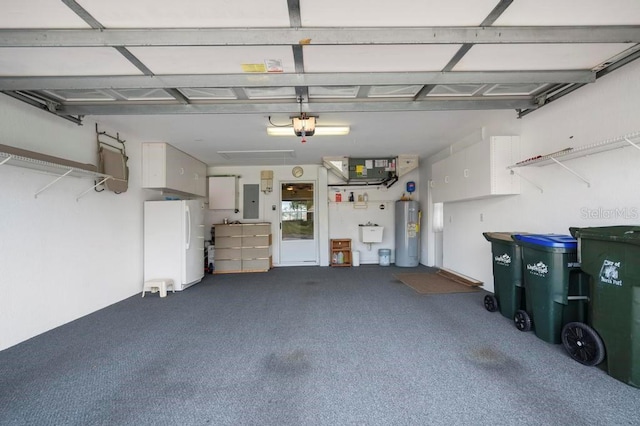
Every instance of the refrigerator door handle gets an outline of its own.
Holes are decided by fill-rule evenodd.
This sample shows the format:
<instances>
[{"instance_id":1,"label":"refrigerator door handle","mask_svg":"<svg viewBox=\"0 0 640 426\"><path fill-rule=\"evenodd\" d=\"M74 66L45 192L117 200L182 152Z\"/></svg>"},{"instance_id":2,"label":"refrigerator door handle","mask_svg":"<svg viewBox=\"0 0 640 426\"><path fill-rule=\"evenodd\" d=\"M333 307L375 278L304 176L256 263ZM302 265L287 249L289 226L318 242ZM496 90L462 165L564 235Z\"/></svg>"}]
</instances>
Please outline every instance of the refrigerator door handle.
<instances>
[{"instance_id":1,"label":"refrigerator door handle","mask_svg":"<svg viewBox=\"0 0 640 426\"><path fill-rule=\"evenodd\" d=\"M186 209L186 221L188 230L187 231L187 236L186 247L187 251L190 247L191 237L191 230L192 232L191 225L191 214L189 206L187 204Z\"/></svg>"}]
</instances>

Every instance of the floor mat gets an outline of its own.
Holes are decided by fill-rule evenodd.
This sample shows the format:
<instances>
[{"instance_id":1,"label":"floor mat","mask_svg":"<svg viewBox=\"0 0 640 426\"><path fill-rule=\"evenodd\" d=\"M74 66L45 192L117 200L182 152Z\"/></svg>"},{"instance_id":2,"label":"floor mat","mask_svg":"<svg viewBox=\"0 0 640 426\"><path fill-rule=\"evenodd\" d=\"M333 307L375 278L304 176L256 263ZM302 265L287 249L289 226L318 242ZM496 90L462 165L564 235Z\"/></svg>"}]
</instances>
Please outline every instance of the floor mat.
<instances>
[{"instance_id":1,"label":"floor mat","mask_svg":"<svg viewBox=\"0 0 640 426\"><path fill-rule=\"evenodd\" d=\"M437 273L403 273L394 275L394 277L420 294L440 294L451 293L474 292L478 291L477 286L471 286L459 283Z\"/></svg>"}]
</instances>

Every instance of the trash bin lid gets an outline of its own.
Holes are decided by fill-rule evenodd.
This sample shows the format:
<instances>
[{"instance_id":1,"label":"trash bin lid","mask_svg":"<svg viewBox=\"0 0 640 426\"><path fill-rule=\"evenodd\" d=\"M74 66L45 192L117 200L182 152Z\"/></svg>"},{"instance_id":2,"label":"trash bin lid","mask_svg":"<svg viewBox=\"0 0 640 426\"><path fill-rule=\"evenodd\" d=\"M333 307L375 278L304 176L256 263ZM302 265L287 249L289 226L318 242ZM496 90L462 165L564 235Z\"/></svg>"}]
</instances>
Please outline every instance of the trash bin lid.
<instances>
[{"instance_id":1,"label":"trash bin lid","mask_svg":"<svg viewBox=\"0 0 640 426\"><path fill-rule=\"evenodd\" d=\"M514 243L513 236L516 235L524 235L527 233L519 232L484 232L483 235L487 241L494 242L503 242Z\"/></svg>"},{"instance_id":2,"label":"trash bin lid","mask_svg":"<svg viewBox=\"0 0 640 426\"><path fill-rule=\"evenodd\" d=\"M577 240L570 235L552 234L518 234L513 237L517 240L545 247L575 249L577 248Z\"/></svg>"},{"instance_id":3,"label":"trash bin lid","mask_svg":"<svg viewBox=\"0 0 640 426\"><path fill-rule=\"evenodd\" d=\"M640 226L611 226L609 227L597 227L581 228L571 227L570 230L571 235L575 237L590 240L595 240L612 241L622 243L640 245Z\"/></svg>"}]
</instances>

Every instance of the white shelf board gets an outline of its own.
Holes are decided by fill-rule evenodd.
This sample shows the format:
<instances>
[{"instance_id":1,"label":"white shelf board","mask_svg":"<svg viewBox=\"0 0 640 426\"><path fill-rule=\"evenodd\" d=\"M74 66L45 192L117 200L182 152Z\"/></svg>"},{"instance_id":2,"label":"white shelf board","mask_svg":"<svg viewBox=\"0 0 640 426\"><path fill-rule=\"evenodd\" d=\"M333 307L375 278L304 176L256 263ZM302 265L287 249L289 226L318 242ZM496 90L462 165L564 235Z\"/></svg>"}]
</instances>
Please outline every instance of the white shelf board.
<instances>
[{"instance_id":1,"label":"white shelf board","mask_svg":"<svg viewBox=\"0 0 640 426\"><path fill-rule=\"evenodd\" d=\"M568 148L564 150L534 158L522 161L508 167L510 169L529 166L543 166L551 164L557 164L557 160L565 161L615 149L623 148L629 146L634 146L639 149L638 143L640 138L640 132L636 132L630 134L592 144L574 148Z\"/></svg>"},{"instance_id":2,"label":"white shelf board","mask_svg":"<svg viewBox=\"0 0 640 426\"><path fill-rule=\"evenodd\" d=\"M61 174L67 171L71 171L67 176L80 177L105 177L109 176L100 173L84 169L77 168L54 163L11 154L0 152L0 164L4 164L37 170L52 174Z\"/></svg>"},{"instance_id":3,"label":"white shelf board","mask_svg":"<svg viewBox=\"0 0 640 426\"><path fill-rule=\"evenodd\" d=\"M0 152L0 165L10 165L34 170L57 176L54 180L36 192L35 197L49 187L61 179L68 176L80 178L91 178L99 181L99 182L77 196L76 201L92 189L100 185L109 179L113 179L112 176L93 171L64 165L12 154L4 152Z\"/></svg>"}]
</instances>

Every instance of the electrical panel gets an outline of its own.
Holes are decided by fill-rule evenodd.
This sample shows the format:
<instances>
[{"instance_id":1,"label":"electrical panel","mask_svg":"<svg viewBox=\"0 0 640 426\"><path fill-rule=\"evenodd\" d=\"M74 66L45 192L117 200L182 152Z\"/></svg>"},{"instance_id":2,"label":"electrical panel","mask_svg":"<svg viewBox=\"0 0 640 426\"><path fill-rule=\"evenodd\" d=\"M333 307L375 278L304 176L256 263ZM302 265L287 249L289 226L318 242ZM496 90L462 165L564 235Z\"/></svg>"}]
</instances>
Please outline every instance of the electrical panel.
<instances>
[{"instance_id":1,"label":"electrical panel","mask_svg":"<svg viewBox=\"0 0 640 426\"><path fill-rule=\"evenodd\" d=\"M243 184L243 219L259 219L259 184Z\"/></svg>"},{"instance_id":2,"label":"electrical panel","mask_svg":"<svg viewBox=\"0 0 640 426\"><path fill-rule=\"evenodd\" d=\"M348 175L349 180L372 181L381 181L396 176L396 157L387 157L383 158L349 158Z\"/></svg>"}]
</instances>

